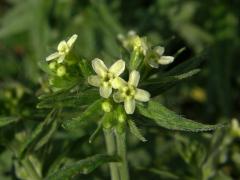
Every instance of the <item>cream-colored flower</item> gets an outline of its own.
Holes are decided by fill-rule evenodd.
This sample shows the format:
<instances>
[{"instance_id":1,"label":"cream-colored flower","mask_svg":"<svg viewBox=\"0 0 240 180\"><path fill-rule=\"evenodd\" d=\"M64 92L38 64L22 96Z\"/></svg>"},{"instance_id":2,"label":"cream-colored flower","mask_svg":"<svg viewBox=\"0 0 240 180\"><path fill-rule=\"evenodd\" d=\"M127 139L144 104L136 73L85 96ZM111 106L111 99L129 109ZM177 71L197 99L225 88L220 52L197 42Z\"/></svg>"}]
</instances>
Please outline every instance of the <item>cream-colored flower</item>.
<instances>
[{"instance_id":1,"label":"cream-colored flower","mask_svg":"<svg viewBox=\"0 0 240 180\"><path fill-rule=\"evenodd\" d=\"M46 58L46 61L50 61L56 59L58 63L62 63L72 48L74 43L76 40L78 36L75 33L74 35L70 37L68 41L66 41L64 40L59 43L57 49L58 51L50 55Z\"/></svg>"},{"instance_id":2,"label":"cream-colored flower","mask_svg":"<svg viewBox=\"0 0 240 180\"><path fill-rule=\"evenodd\" d=\"M174 61L174 57L172 56L163 56L165 50L164 47L159 46L155 47L151 52L150 50L147 56L149 65L153 68L158 68L160 64L161 65L167 65L173 62Z\"/></svg>"},{"instance_id":3,"label":"cream-colored flower","mask_svg":"<svg viewBox=\"0 0 240 180\"><path fill-rule=\"evenodd\" d=\"M124 107L127 114L133 114L135 109L135 100L143 102L146 102L150 100L150 93L142 89L138 89L137 87L139 82L140 76L139 72L135 70L130 73L128 82L124 81L123 79L119 78L115 81L114 80L113 86L119 90L118 92L114 93L113 97L115 102L124 102Z\"/></svg>"},{"instance_id":4,"label":"cream-colored flower","mask_svg":"<svg viewBox=\"0 0 240 180\"><path fill-rule=\"evenodd\" d=\"M123 60L119 60L117 61L108 69L102 60L101 60L97 58L92 61L92 66L97 75L93 75L89 76L88 81L88 83L94 86L99 87L100 95L105 98L108 98L111 94L112 92L113 82L116 81L115 85L119 81L116 80L118 79L120 74L122 74L125 68L125 63Z\"/></svg>"}]
</instances>

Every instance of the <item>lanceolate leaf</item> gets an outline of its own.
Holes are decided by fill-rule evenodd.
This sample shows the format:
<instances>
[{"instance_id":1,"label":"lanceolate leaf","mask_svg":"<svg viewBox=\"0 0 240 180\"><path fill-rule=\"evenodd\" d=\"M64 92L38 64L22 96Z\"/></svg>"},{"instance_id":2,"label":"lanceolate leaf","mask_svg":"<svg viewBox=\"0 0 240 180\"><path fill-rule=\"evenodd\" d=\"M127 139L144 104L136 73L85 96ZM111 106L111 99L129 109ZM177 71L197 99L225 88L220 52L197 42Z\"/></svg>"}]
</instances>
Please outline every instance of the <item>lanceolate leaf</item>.
<instances>
[{"instance_id":1,"label":"lanceolate leaf","mask_svg":"<svg viewBox=\"0 0 240 180\"><path fill-rule=\"evenodd\" d=\"M205 131L213 130L224 126L222 124L218 125L208 125L196 122L185 118L179 115L168 109L159 103L154 101L150 101L146 107L142 106L143 105L138 105L138 112L144 116L155 121L159 126L169 129L174 130L190 131L194 132Z\"/></svg>"},{"instance_id":2,"label":"lanceolate leaf","mask_svg":"<svg viewBox=\"0 0 240 180\"><path fill-rule=\"evenodd\" d=\"M65 93L67 92L60 93L56 93L52 95L44 96L42 96L40 97L41 101L37 106L39 108L45 108L64 107L73 107L86 105L95 100L98 96L98 92L94 90L88 90L83 93L79 92L78 95L76 92L75 94L71 93Z\"/></svg>"},{"instance_id":3,"label":"lanceolate leaf","mask_svg":"<svg viewBox=\"0 0 240 180\"><path fill-rule=\"evenodd\" d=\"M182 81L195 75L200 72L200 69L194 69L190 71L182 74L171 76L170 76L163 78L157 78L149 80L142 84L141 85L142 88L145 89L149 89L151 90L151 94L152 96L157 95L166 90L172 87L173 86L177 85L177 83Z\"/></svg>"},{"instance_id":4,"label":"lanceolate leaf","mask_svg":"<svg viewBox=\"0 0 240 180\"><path fill-rule=\"evenodd\" d=\"M43 122L38 125L28 139L25 144L24 143L22 147L20 150L20 158L24 158L27 152L28 152L35 148L39 148L46 143L55 131L57 126L55 125L57 124L52 122L56 119L53 117L56 109L53 109L48 115Z\"/></svg>"},{"instance_id":5,"label":"lanceolate leaf","mask_svg":"<svg viewBox=\"0 0 240 180\"><path fill-rule=\"evenodd\" d=\"M100 100L95 101L93 104L89 105L89 107L77 117L67 121L63 123L63 127L70 130L73 129L78 128L81 124L82 122L91 120L91 118L95 117L101 113L102 109L101 110L102 99L98 99Z\"/></svg>"},{"instance_id":6,"label":"lanceolate leaf","mask_svg":"<svg viewBox=\"0 0 240 180\"><path fill-rule=\"evenodd\" d=\"M147 141L143 136L136 125L134 121L130 120L129 119L128 123L130 131L130 132L140 140L144 142Z\"/></svg>"},{"instance_id":7,"label":"lanceolate leaf","mask_svg":"<svg viewBox=\"0 0 240 180\"><path fill-rule=\"evenodd\" d=\"M71 165L65 167L54 173L47 178L45 179L48 180L64 180L71 179L78 174L88 174L95 170L98 167L105 163L114 162L118 162L119 160L120 159L116 156L102 155L98 154L100 155L95 155L79 161Z\"/></svg>"},{"instance_id":8,"label":"lanceolate leaf","mask_svg":"<svg viewBox=\"0 0 240 180\"><path fill-rule=\"evenodd\" d=\"M19 118L15 117L0 117L0 127L3 127L9 124L16 122Z\"/></svg>"}]
</instances>

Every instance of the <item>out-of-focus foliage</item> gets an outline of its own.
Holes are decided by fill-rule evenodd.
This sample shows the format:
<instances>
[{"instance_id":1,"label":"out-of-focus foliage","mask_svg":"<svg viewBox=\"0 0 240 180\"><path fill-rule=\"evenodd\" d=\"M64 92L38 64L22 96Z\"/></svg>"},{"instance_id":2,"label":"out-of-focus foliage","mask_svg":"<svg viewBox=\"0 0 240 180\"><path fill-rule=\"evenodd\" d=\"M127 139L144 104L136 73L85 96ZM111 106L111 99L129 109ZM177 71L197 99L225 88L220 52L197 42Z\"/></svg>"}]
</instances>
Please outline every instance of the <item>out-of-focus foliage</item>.
<instances>
[{"instance_id":1,"label":"out-of-focus foliage","mask_svg":"<svg viewBox=\"0 0 240 180\"><path fill-rule=\"evenodd\" d=\"M57 43L65 37L69 37L74 33L78 34L78 41L73 49L81 56L88 60L98 57L104 59L109 65L115 59L125 55L118 46L117 35L132 29L147 37L156 45L166 45L166 51L171 54L184 47L184 51L176 57L174 63L164 68L157 81L165 84L154 84L162 94L157 97L160 102L191 119L198 119L205 123L212 124L228 121L235 117L239 119L240 99L240 73L239 69L240 45L240 30L239 26L240 16L240 1L216 0L212 1L176 0L134 0L126 2L118 0L94 0L88 1L56 0L4 0L0 3L0 173L0 180L17 179L40 179L44 177L49 177L67 165L71 171L72 164L94 154L106 154L101 136L96 136L93 143L88 143L90 137L97 127L96 123L84 124L80 127L69 130L63 129L59 124L75 117L88 116L82 112L83 107L76 103L72 105L72 100L80 98L68 92L59 92L50 97L37 97L42 94L51 92L47 85L47 64L44 58L54 51ZM134 133L139 139L148 140L144 143L128 133L128 155L131 176L135 179L217 179L240 179L240 152L237 129L232 127L214 132L197 134L191 133L181 133L177 131L167 131L154 125L150 120L134 117L134 124L142 130ZM96 157L89 157L101 164L91 164L84 168L80 165L75 167L74 172L82 173L74 179L105 179L109 178L107 167L103 166L87 176L83 175L105 162L116 161L116 157L100 155ZM185 82L185 73L200 66L202 71ZM89 105L97 94L93 91L88 91L89 95L81 100ZM63 103L66 108L66 116L60 116ZM148 87L146 82L142 87ZM160 92L151 92L156 94Z\"/></svg>"}]
</instances>

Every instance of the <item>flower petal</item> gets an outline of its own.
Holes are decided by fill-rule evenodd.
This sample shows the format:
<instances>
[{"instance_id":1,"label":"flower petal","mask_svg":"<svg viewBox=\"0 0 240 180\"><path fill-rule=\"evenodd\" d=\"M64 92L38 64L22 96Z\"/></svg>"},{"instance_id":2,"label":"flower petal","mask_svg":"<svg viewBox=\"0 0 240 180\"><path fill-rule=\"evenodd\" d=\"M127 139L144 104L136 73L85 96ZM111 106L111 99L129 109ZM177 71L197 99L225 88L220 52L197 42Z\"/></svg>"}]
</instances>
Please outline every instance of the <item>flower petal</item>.
<instances>
[{"instance_id":1,"label":"flower petal","mask_svg":"<svg viewBox=\"0 0 240 180\"><path fill-rule=\"evenodd\" d=\"M137 87L139 82L140 76L139 72L135 70L134 70L130 73L129 78L128 84L129 82L129 84L134 86Z\"/></svg>"},{"instance_id":2,"label":"flower petal","mask_svg":"<svg viewBox=\"0 0 240 180\"><path fill-rule=\"evenodd\" d=\"M64 61L65 57L65 55L61 55L57 60L58 63L62 63Z\"/></svg>"},{"instance_id":3,"label":"flower petal","mask_svg":"<svg viewBox=\"0 0 240 180\"><path fill-rule=\"evenodd\" d=\"M124 102L124 107L127 114L133 114L135 109L135 100L133 99L126 99Z\"/></svg>"},{"instance_id":4,"label":"flower petal","mask_svg":"<svg viewBox=\"0 0 240 180\"><path fill-rule=\"evenodd\" d=\"M165 48L161 46L158 46L154 48L154 51L160 56L162 56L165 50Z\"/></svg>"},{"instance_id":5,"label":"flower petal","mask_svg":"<svg viewBox=\"0 0 240 180\"><path fill-rule=\"evenodd\" d=\"M67 44L66 41L62 40L64 41L61 41L58 45L57 50L60 52L64 52L68 49L69 49Z\"/></svg>"},{"instance_id":6,"label":"flower petal","mask_svg":"<svg viewBox=\"0 0 240 180\"><path fill-rule=\"evenodd\" d=\"M136 90L135 99L139 101L146 102L150 100L150 93L147 91L140 89L138 89Z\"/></svg>"},{"instance_id":7,"label":"flower petal","mask_svg":"<svg viewBox=\"0 0 240 180\"><path fill-rule=\"evenodd\" d=\"M68 47L71 48L74 43L76 40L78 36L79 35L75 34L71 36L67 42Z\"/></svg>"},{"instance_id":8,"label":"flower petal","mask_svg":"<svg viewBox=\"0 0 240 180\"><path fill-rule=\"evenodd\" d=\"M123 97L121 96L120 92L117 92L113 94L113 98L115 102L119 103L124 101Z\"/></svg>"},{"instance_id":9,"label":"flower petal","mask_svg":"<svg viewBox=\"0 0 240 180\"><path fill-rule=\"evenodd\" d=\"M158 68L159 66L159 65L156 61L155 59L150 59L149 58L148 63L152 68Z\"/></svg>"},{"instance_id":10,"label":"flower petal","mask_svg":"<svg viewBox=\"0 0 240 180\"><path fill-rule=\"evenodd\" d=\"M103 77L106 73L108 70L103 61L97 58L96 57L93 61L92 59L92 66L94 70L99 76Z\"/></svg>"},{"instance_id":11,"label":"flower petal","mask_svg":"<svg viewBox=\"0 0 240 180\"><path fill-rule=\"evenodd\" d=\"M125 69L125 62L121 59L117 61L110 67L109 71L113 73L115 76L120 76L118 75L122 74Z\"/></svg>"},{"instance_id":12,"label":"flower petal","mask_svg":"<svg viewBox=\"0 0 240 180\"><path fill-rule=\"evenodd\" d=\"M92 75L88 77L88 83L93 86L97 87L101 86L100 85L101 80L100 80L99 76L96 75Z\"/></svg>"},{"instance_id":13,"label":"flower petal","mask_svg":"<svg viewBox=\"0 0 240 180\"><path fill-rule=\"evenodd\" d=\"M158 61L159 64L163 65L167 65L173 62L174 61L174 57L170 56L162 56Z\"/></svg>"},{"instance_id":14,"label":"flower petal","mask_svg":"<svg viewBox=\"0 0 240 180\"><path fill-rule=\"evenodd\" d=\"M111 84L114 89L118 89L127 85L127 82L121 78L119 77L118 77L114 78L114 79L111 83Z\"/></svg>"},{"instance_id":15,"label":"flower petal","mask_svg":"<svg viewBox=\"0 0 240 180\"><path fill-rule=\"evenodd\" d=\"M112 88L107 86L101 86L99 90L100 94L100 96L105 97L103 98L107 98L111 95L112 91Z\"/></svg>"},{"instance_id":16,"label":"flower petal","mask_svg":"<svg viewBox=\"0 0 240 180\"><path fill-rule=\"evenodd\" d=\"M57 52L54 53L50 55L46 58L46 61L50 61L59 57L61 55Z\"/></svg>"}]
</instances>

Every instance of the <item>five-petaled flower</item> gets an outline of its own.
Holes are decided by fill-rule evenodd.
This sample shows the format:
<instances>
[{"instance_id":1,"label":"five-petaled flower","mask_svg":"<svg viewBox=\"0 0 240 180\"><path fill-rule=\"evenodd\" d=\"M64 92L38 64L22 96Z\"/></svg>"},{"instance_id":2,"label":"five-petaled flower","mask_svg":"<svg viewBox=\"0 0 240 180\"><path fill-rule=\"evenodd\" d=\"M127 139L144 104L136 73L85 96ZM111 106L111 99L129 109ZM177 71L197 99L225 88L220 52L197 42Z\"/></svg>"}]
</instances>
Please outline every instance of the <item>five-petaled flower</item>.
<instances>
[{"instance_id":1,"label":"five-petaled flower","mask_svg":"<svg viewBox=\"0 0 240 180\"><path fill-rule=\"evenodd\" d=\"M161 65L167 65L173 62L174 61L174 57L172 56L163 56L165 50L164 47L158 46L156 47L152 50L148 52L147 57L149 65L153 68L158 68L160 64Z\"/></svg>"},{"instance_id":2,"label":"five-petaled flower","mask_svg":"<svg viewBox=\"0 0 240 180\"><path fill-rule=\"evenodd\" d=\"M68 41L66 41L64 40L59 43L57 49L58 51L50 55L46 58L46 61L50 61L56 59L58 63L62 63L72 48L74 43L76 40L78 36L75 33L74 35L70 37Z\"/></svg>"},{"instance_id":3,"label":"five-petaled flower","mask_svg":"<svg viewBox=\"0 0 240 180\"><path fill-rule=\"evenodd\" d=\"M118 81L119 75L122 74L125 68L125 63L123 60L119 60L117 61L108 69L102 60L101 60L97 58L92 61L92 66L97 75L92 75L88 77L88 83L94 86L99 87L99 91L101 96L105 98L107 98L111 95L112 91L112 89L114 86Z\"/></svg>"},{"instance_id":4,"label":"five-petaled flower","mask_svg":"<svg viewBox=\"0 0 240 180\"><path fill-rule=\"evenodd\" d=\"M140 75L138 71L135 70L130 73L128 82L124 81L123 79L119 78L115 81L114 85L118 90L113 96L114 101L118 103L123 102L124 102L124 108L127 114L133 114L135 109L135 100L146 102L150 100L150 93L144 90L140 89L137 88L140 79Z\"/></svg>"}]
</instances>

